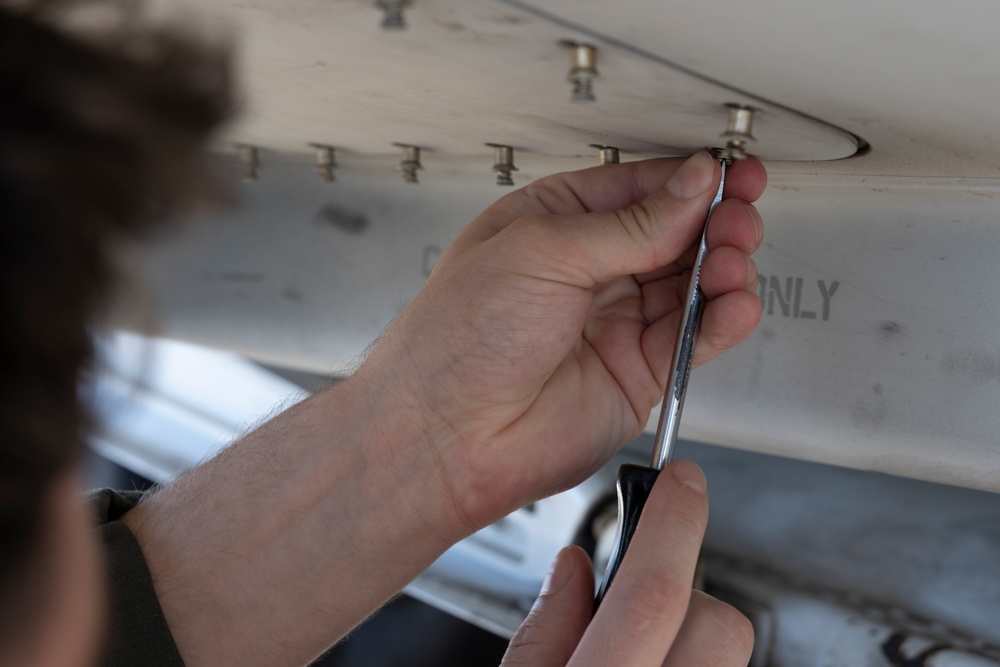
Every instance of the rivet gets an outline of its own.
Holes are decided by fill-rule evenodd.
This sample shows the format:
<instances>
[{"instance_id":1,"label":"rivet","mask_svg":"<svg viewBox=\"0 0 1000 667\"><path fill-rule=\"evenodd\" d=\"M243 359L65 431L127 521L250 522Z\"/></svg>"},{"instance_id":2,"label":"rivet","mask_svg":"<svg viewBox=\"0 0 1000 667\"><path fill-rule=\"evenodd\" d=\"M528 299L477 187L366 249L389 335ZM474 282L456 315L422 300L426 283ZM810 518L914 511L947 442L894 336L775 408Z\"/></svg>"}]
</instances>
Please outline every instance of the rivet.
<instances>
[{"instance_id":1,"label":"rivet","mask_svg":"<svg viewBox=\"0 0 1000 667\"><path fill-rule=\"evenodd\" d=\"M247 182L256 181L260 164L258 149L254 146L246 144L236 144L238 154L239 172L243 180Z\"/></svg>"},{"instance_id":2,"label":"rivet","mask_svg":"<svg viewBox=\"0 0 1000 667\"><path fill-rule=\"evenodd\" d=\"M417 171L423 169L420 160L420 154L421 148L418 146L399 143L392 144L402 149L402 156L398 168L403 174L404 182L411 183L418 183Z\"/></svg>"},{"instance_id":3,"label":"rivet","mask_svg":"<svg viewBox=\"0 0 1000 667\"><path fill-rule=\"evenodd\" d=\"M404 12L404 8L411 4L411 0L376 0L375 4L384 11L384 15L382 25L383 29L402 29L406 27Z\"/></svg>"},{"instance_id":4,"label":"rivet","mask_svg":"<svg viewBox=\"0 0 1000 667\"><path fill-rule=\"evenodd\" d=\"M731 161L744 159L747 157L746 148L747 143L756 140L752 133L752 123L757 109L746 105L732 103L728 103L729 112L726 130L720 137L726 139L725 148L713 150L717 157Z\"/></svg>"},{"instance_id":5,"label":"rivet","mask_svg":"<svg viewBox=\"0 0 1000 667\"><path fill-rule=\"evenodd\" d=\"M494 160L493 171L497 173L497 178L496 182L498 186L513 186L514 182L510 172L519 170L514 166L513 159L513 149L511 146L491 143L486 143L487 146L494 148Z\"/></svg>"},{"instance_id":6,"label":"rivet","mask_svg":"<svg viewBox=\"0 0 1000 667\"><path fill-rule=\"evenodd\" d=\"M321 181L326 182L335 182L334 171L337 167L335 159L335 147L317 143L308 144L315 149L316 159L316 169Z\"/></svg>"},{"instance_id":7,"label":"rivet","mask_svg":"<svg viewBox=\"0 0 1000 667\"><path fill-rule=\"evenodd\" d=\"M598 144L591 144L591 147L598 149L598 156L600 165L616 164L620 163L619 149L615 147Z\"/></svg>"},{"instance_id":8,"label":"rivet","mask_svg":"<svg viewBox=\"0 0 1000 667\"><path fill-rule=\"evenodd\" d=\"M592 101L596 99L593 93L593 80L599 76L596 65L597 57L597 47L590 44L577 42L572 40L563 40L559 43L570 50L570 68L567 78L573 85L571 100L576 101Z\"/></svg>"}]
</instances>

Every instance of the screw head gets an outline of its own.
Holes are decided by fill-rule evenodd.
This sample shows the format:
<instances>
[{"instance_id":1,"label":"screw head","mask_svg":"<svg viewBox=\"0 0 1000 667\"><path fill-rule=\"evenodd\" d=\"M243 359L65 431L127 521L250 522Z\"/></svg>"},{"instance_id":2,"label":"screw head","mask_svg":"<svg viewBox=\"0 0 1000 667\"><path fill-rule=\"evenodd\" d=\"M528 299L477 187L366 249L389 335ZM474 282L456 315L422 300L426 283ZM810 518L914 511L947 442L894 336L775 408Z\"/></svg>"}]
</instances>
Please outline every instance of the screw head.
<instances>
[{"instance_id":1,"label":"screw head","mask_svg":"<svg viewBox=\"0 0 1000 667\"><path fill-rule=\"evenodd\" d=\"M308 144L315 149L316 155L316 169L321 181L326 182L335 182L334 171L337 167L335 159L335 148L329 145L314 143Z\"/></svg>"},{"instance_id":2,"label":"screw head","mask_svg":"<svg viewBox=\"0 0 1000 667\"><path fill-rule=\"evenodd\" d=\"M598 149L599 165L616 164L620 163L620 153L618 148L599 144L591 144L591 147Z\"/></svg>"},{"instance_id":3,"label":"screw head","mask_svg":"<svg viewBox=\"0 0 1000 667\"><path fill-rule=\"evenodd\" d=\"M393 30L404 29L406 26L404 13L403 9L411 4L411 0L376 0L375 4L384 11L384 15L381 28Z\"/></svg>"},{"instance_id":4,"label":"screw head","mask_svg":"<svg viewBox=\"0 0 1000 667\"><path fill-rule=\"evenodd\" d=\"M242 177L243 181L248 182L256 181L258 176L258 171L260 164L258 149L254 146L246 144L236 144L238 154L239 170Z\"/></svg>"},{"instance_id":5,"label":"screw head","mask_svg":"<svg viewBox=\"0 0 1000 667\"><path fill-rule=\"evenodd\" d=\"M411 183L418 183L417 171L423 168L420 159L420 154L421 148L418 146L399 143L394 143L393 145L402 149L401 159L398 168L403 174L404 182Z\"/></svg>"}]
</instances>

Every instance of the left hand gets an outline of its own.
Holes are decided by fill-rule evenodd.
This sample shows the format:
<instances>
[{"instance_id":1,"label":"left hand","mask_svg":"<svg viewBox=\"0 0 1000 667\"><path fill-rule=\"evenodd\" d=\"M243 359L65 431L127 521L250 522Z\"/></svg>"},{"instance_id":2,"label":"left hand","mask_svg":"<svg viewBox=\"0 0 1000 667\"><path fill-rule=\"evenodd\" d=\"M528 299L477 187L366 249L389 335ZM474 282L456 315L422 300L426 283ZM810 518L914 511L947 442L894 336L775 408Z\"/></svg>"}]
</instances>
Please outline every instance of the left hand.
<instances>
[{"instance_id":1,"label":"left hand","mask_svg":"<svg viewBox=\"0 0 1000 667\"><path fill-rule=\"evenodd\" d=\"M405 414L418 438L423 437L441 463L441 476L467 529L473 530L530 501L577 484L605 463L620 447L640 433L663 392L696 243L719 182L720 166L707 152L686 159L662 159L605 166L544 178L501 199L475 220L446 251L423 290L385 334L359 372L380 395L372 414ZM750 255L760 244L763 231L760 217L750 203L762 194L766 177L761 164L751 158L729 168L725 199L714 214L707 238L711 252L702 269L702 287L707 299L694 361L700 364L746 338L759 320L760 306L756 291L757 272Z\"/></svg>"}]
</instances>

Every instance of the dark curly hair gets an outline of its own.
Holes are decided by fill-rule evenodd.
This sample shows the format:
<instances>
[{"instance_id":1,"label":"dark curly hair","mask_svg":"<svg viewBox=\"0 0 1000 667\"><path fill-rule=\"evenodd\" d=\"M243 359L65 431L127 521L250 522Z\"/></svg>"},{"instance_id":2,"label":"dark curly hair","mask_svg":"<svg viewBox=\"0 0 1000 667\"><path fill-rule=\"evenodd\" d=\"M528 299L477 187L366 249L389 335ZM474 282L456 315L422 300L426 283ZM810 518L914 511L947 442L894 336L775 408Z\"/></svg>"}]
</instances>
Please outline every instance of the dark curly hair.
<instances>
[{"instance_id":1,"label":"dark curly hair","mask_svg":"<svg viewBox=\"0 0 1000 667\"><path fill-rule=\"evenodd\" d=\"M138 26L137 4L91 0L52 0L0 4L0 279L0 629L0 640L18 624L13 622L31 564L46 488L77 461L89 420L78 396L78 378L92 358L89 328L114 280L113 250L121 241L140 236L153 225L203 198L212 179L202 153L214 130L231 114L232 102L228 48L210 45L175 29ZM83 13L97 9L114 18L115 27L97 30Z\"/></svg>"}]
</instances>

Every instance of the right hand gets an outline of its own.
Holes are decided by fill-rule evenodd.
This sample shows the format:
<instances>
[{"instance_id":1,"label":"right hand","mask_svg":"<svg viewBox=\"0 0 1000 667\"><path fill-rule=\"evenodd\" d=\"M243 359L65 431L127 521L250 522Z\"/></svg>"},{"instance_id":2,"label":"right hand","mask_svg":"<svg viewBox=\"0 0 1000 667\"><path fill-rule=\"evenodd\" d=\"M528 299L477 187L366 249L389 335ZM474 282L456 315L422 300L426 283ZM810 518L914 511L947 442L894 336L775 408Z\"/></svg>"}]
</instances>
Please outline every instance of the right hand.
<instances>
[{"instance_id":1,"label":"right hand","mask_svg":"<svg viewBox=\"0 0 1000 667\"><path fill-rule=\"evenodd\" d=\"M558 554L533 609L512 639L502 666L569 667L620 665L630 667L694 667L707 664L716 667L743 667L748 663L753 647L753 630L748 620L732 607L691 588L708 514L704 475L696 465L682 460L669 466L657 479L619 572L593 620L594 575L589 557L578 547L568 547Z\"/></svg>"}]
</instances>

